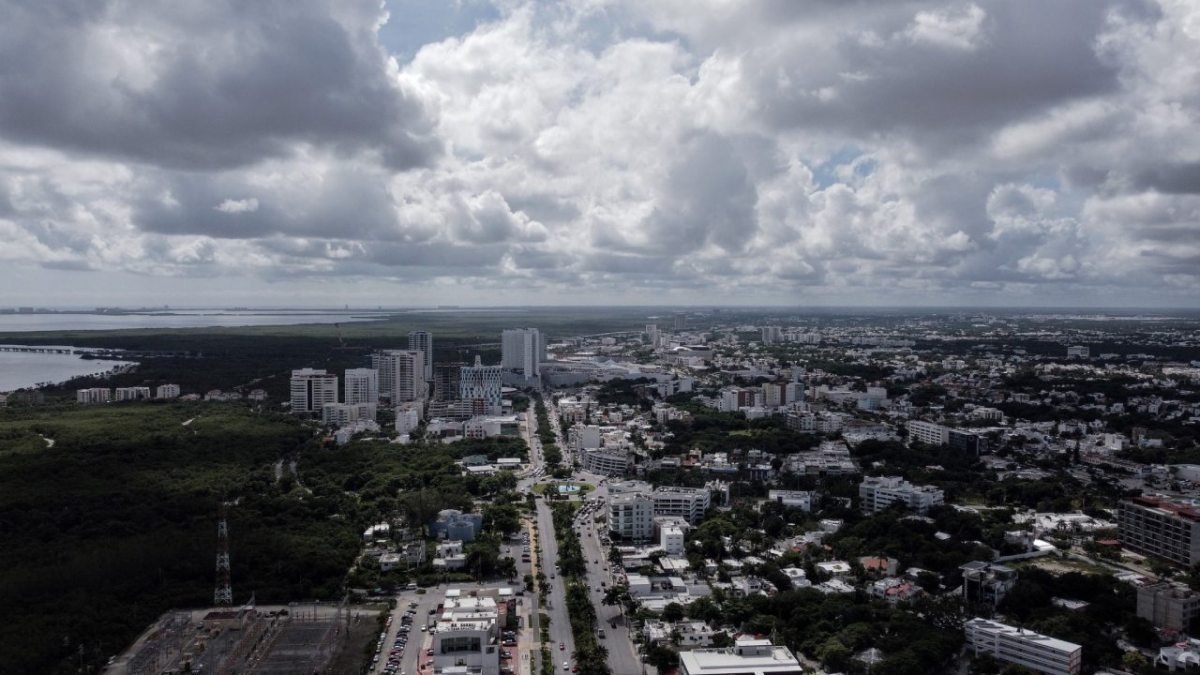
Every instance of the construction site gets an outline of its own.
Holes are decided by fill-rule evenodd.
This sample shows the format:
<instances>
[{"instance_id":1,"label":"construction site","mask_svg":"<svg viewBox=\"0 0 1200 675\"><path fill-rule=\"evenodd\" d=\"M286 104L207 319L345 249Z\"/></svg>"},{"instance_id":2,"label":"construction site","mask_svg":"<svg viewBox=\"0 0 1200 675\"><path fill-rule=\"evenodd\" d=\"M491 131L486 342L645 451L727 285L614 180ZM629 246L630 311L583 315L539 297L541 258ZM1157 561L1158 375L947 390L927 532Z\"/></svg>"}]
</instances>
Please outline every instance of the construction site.
<instances>
[{"instance_id":1,"label":"construction site","mask_svg":"<svg viewBox=\"0 0 1200 675\"><path fill-rule=\"evenodd\" d=\"M126 652L108 665L104 672L110 675L162 675L170 673L208 673L224 675L323 673L328 671L333 656L345 640L352 626L359 621L373 621L373 617L350 612L344 604L313 603L274 607L229 607L169 612L160 617Z\"/></svg>"}]
</instances>

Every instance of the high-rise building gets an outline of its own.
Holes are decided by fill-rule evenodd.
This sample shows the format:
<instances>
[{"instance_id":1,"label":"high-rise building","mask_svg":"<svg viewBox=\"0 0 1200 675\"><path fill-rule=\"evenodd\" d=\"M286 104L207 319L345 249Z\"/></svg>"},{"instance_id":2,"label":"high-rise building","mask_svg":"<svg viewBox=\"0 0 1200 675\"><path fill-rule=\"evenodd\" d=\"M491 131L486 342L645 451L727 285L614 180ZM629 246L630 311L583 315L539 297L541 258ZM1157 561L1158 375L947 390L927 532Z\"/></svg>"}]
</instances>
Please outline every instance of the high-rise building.
<instances>
[{"instance_id":1,"label":"high-rise building","mask_svg":"<svg viewBox=\"0 0 1200 675\"><path fill-rule=\"evenodd\" d=\"M427 382L433 380L433 338L432 333L425 331L411 331L408 335L408 350L421 351L423 355L423 363L422 378Z\"/></svg>"},{"instance_id":2,"label":"high-rise building","mask_svg":"<svg viewBox=\"0 0 1200 675\"><path fill-rule=\"evenodd\" d=\"M659 332L657 324L647 324L645 328L645 332L647 339L647 344L653 348L658 346L659 336Z\"/></svg>"},{"instance_id":3,"label":"high-rise building","mask_svg":"<svg viewBox=\"0 0 1200 675\"><path fill-rule=\"evenodd\" d=\"M432 399L438 402L459 401L461 388L461 369L467 365L461 362L454 362L450 363L436 363L433 370Z\"/></svg>"},{"instance_id":4,"label":"high-rise building","mask_svg":"<svg viewBox=\"0 0 1200 675\"><path fill-rule=\"evenodd\" d=\"M648 541L653 535L654 500L645 492L632 492L614 495L609 498L608 518L609 528L611 532L627 540L638 541Z\"/></svg>"},{"instance_id":5,"label":"high-rise building","mask_svg":"<svg viewBox=\"0 0 1200 675\"><path fill-rule=\"evenodd\" d=\"M423 352L414 350L383 350L372 355L372 362L379 374L379 393L389 397L393 405L404 402L425 400L426 394L426 384L423 376L424 360Z\"/></svg>"},{"instance_id":6,"label":"high-rise building","mask_svg":"<svg viewBox=\"0 0 1200 675\"><path fill-rule=\"evenodd\" d=\"M505 329L502 334L502 353L501 368L506 371L516 372L527 380L537 378L540 373L540 364L545 358L545 347L544 338L536 328L525 328L523 329Z\"/></svg>"},{"instance_id":7,"label":"high-rise building","mask_svg":"<svg viewBox=\"0 0 1200 675\"><path fill-rule=\"evenodd\" d=\"M1082 649L1080 645L1047 636L1023 629L980 618L973 618L963 625L968 647L977 655L986 653L1003 662L1015 664L1045 675L1078 675L1081 669Z\"/></svg>"},{"instance_id":8,"label":"high-rise building","mask_svg":"<svg viewBox=\"0 0 1200 675\"><path fill-rule=\"evenodd\" d=\"M324 405L328 403L336 403L338 396L338 379L336 375L328 373L322 369L305 368L292 371L290 390L291 410L293 414L310 414L322 412Z\"/></svg>"},{"instance_id":9,"label":"high-rise building","mask_svg":"<svg viewBox=\"0 0 1200 675\"><path fill-rule=\"evenodd\" d=\"M686 330L686 313L676 313L673 317L673 329L676 331Z\"/></svg>"},{"instance_id":10,"label":"high-rise building","mask_svg":"<svg viewBox=\"0 0 1200 675\"><path fill-rule=\"evenodd\" d=\"M782 330L780 326L763 326L761 329L761 342L765 345L776 344L782 341Z\"/></svg>"},{"instance_id":11,"label":"high-rise building","mask_svg":"<svg viewBox=\"0 0 1200 675\"><path fill-rule=\"evenodd\" d=\"M345 370L344 397L345 404L377 404L379 397L379 372L373 368L356 368Z\"/></svg>"},{"instance_id":12,"label":"high-rise building","mask_svg":"<svg viewBox=\"0 0 1200 675\"><path fill-rule=\"evenodd\" d=\"M483 366L480 357L476 356L474 366L465 366L460 369L460 398L464 403L469 405L473 415L499 415L502 411L501 389L502 369L498 366Z\"/></svg>"}]
</instances>

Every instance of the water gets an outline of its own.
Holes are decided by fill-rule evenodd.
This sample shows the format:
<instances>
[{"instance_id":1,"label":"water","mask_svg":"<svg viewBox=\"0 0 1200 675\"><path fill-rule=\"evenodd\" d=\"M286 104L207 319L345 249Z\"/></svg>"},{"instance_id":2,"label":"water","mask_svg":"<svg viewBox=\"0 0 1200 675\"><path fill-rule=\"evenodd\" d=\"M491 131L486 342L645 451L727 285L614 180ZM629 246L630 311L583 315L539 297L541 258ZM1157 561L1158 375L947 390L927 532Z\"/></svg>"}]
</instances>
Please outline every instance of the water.
<instances>
[{"instance_id":1,"label":"water","mask_svg":"<svg viewBox=\"0 0 1200 675\"><path fill-rule=\"evenodd\" d=\"M0 314L0 333L78 330L102 330L125 329L259 326L354 322L383 318L386 314L309 312L280 310L271 312L208 310L173 310L168 314Z\"/></svg>"},{"instance_id":2,"label":"water","mask_svg":"<svg viewBox=\"0 0 1200 675\"><path fill-rule=\"evenodd\" d=\"M105 372L117 366L126 365L125 361L83 359L76 355L9 352L0 352L0 393L33 386L42 383L54 383L61 382L80 376Z\"/></svg>"}]
</instances>

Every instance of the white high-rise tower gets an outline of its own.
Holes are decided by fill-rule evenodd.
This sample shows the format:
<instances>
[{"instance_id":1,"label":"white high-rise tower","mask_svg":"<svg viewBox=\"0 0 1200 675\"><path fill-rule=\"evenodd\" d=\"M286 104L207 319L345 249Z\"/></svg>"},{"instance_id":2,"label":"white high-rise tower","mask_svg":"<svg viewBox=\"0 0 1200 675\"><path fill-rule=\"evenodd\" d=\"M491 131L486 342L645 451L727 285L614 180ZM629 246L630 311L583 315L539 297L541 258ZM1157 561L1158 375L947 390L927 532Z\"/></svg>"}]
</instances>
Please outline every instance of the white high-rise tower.
<instances>
[{"instance_id":1,"label":"white high-rise tower","mask_svg":"<svg viewBox=\"0 0 1200 675\"><path fill-rule=\"evenodd\" d=\"M431 332L418 330L409 332L408 337L408 350L421 351L423 354L423 363L422 378L427 382L432 381L433 377L433 337Z\"/></svg>"}]
</instances>

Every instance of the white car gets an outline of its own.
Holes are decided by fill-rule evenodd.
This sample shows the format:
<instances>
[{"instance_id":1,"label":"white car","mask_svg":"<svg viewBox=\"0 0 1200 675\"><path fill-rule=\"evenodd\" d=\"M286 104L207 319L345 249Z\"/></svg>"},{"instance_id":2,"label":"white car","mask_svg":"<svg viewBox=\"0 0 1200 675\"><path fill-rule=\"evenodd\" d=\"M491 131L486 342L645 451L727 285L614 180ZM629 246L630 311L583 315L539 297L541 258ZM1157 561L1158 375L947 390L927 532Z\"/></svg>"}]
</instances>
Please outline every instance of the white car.
<instances>
[{"instance_id":1,"label":"white car","mask_svg":"<svg viewBox=\"0 0 1200 675\"><path fill-rule=\"evenodd\" d=\"M564 671L570 670L570 665L568 661L564 661L562 665Z\"/></svg>"}]
</instances>

